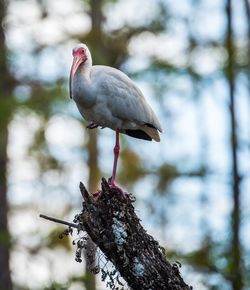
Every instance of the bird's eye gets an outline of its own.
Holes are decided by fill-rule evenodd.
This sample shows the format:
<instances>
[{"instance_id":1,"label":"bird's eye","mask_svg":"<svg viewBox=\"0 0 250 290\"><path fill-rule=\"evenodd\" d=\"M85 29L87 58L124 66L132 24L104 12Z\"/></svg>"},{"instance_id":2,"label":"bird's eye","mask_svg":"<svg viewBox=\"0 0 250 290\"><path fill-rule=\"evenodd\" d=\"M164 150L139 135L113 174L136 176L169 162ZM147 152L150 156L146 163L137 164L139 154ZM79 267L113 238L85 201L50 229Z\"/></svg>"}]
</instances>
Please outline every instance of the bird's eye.
<instances>
[{"instance_id":1,"label":"bird's eye","mask_svg":"<svg viewBox=\"0 0 250 290\"><path fill-rule=\"evenodd\" d=\"M85 48L81 48L83 47L79 48L78 47L77 53L81 55L85 55L86 51Z\"/></svg>"},{"instance_id":2,"label":"bird's eye","mask_svg":"<svg viewBox=\"0 0 250 290\"><path fill-rule=\"evenodd\" d=\"M78 55L83 55L81 54L85 55L86 51L86 49L81 47L79 48L74 48L72 52L73 56Z\"/></svg>"}]
</instances>

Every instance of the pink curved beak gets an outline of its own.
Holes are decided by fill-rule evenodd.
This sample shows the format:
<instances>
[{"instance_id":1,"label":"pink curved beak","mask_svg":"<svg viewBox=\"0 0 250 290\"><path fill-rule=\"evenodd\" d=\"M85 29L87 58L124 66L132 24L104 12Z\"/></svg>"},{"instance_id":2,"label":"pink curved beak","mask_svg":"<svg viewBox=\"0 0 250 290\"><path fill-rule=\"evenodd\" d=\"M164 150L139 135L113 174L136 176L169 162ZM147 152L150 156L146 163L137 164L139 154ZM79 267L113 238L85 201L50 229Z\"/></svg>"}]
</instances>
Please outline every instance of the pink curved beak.
<instances>
[{"instance_id":1,"label":"pink curved beak","mask_svg":"<svg viewBox=\"0 0 250 290\"><path fill-rule=\"evenodd\" d=\"M84 57L77 54L76 54L73 59L73 61L70 72L69 86L70 98L74 97L73 96L72 94L73 84L73 78L80 64L86 61L86 59Z\"/></svg>"}]
</instances>

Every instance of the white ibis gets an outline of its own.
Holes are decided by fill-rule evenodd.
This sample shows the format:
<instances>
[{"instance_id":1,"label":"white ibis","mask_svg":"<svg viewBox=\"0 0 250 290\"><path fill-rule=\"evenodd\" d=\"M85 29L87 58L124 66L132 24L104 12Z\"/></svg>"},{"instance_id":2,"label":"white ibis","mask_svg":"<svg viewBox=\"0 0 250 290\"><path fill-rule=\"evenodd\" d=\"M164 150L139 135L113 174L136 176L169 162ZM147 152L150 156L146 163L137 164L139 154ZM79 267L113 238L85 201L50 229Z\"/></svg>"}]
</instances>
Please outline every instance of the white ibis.
<instances>
[{"instance_id":1,"label":"white ibis","mask_svg":"<svg viewBox=\"0 0 250 290\"><path fill-rule=\"evenodd\" d=\"M116 140L114 148L114 158L113 171L110 185L115 186L116 171L119 152L119 133L123 133L133 137L151 141L152 139L159 142L160 138L158 131L163 132L159 121L152 109L145 99L141 91L128 76L119 70L108 66L96 65L92 66L92 60L90 52L88 48L85 44L79 44L72 51L73 57L73 61L70 73L70 97L73 98L83 118L90 122L87 128L92 129L99 126L109 128L116 131Z\"/></svg>"}]
</instances>

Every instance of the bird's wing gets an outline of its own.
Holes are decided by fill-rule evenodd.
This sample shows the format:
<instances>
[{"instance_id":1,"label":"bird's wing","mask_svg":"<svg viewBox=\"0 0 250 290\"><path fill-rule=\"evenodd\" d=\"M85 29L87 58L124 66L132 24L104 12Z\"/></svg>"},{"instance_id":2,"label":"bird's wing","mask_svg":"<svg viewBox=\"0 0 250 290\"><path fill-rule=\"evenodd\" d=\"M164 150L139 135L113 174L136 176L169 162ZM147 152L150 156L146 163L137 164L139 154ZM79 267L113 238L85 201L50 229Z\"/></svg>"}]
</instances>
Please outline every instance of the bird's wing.
<instances>
[{"instance_id":1,"label":"bird's wing","mask_svg":"<svg viewBox=\"0 0 250 290\"><path fill-rule=\"evenodd\" d=\"M121 119L135 122L139 125L147 124L158 129L161 133L162 129L160 123L158 119L150 106L147 102L142 93L129 77L122 72L114 68L109 67L105 66L93 66L91 72L91 80L95 83L95 87L97 98L101 98L106 100L106 104L112 115L117 118Z\"/></svg>"}]
</instances>

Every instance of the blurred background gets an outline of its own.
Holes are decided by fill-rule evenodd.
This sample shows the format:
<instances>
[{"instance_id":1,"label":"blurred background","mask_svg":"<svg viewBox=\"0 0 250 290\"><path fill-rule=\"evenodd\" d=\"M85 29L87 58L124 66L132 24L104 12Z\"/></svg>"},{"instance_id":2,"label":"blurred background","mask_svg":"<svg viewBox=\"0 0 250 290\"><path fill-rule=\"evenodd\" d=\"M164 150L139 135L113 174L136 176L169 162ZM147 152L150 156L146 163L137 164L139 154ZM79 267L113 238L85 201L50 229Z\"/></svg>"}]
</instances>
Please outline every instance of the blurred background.
<instances>
[{"instance_id":1,"label":"blurred background","mask_svg":"<svg viewBox=\"0 0 250 290\"><path fill-rule=\"evenodd\" d=\"M186 0L182 1L156 0L141 1L137 0L0 0L0 6L0 254L0 290L107 289L98 276L94 278L85 269L85 263L75 263L72 239L59 240L58 235L64 228L38 218L40 213L71 221L81 208L81 196L77 187L82 180L91 191L98 189L101 176L110 177L112 169L114 138L114 132L108 129L88 131L73 101L69 99L68 82L74 44L85 42L91 50L94 64L102 64L117 67L129 75L141 89L160 119L164 130L161 143L143 141L126 136L122 137L118 182L128 191L133 192L137 199L135 206L145 228L165 247L172 262L179 260L182 264L181 272L186 282L199 290L208 289L233 290L250 289L250 67L250 10L248 0Z\"/></svg>"}]
</instances>

